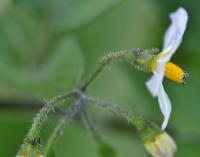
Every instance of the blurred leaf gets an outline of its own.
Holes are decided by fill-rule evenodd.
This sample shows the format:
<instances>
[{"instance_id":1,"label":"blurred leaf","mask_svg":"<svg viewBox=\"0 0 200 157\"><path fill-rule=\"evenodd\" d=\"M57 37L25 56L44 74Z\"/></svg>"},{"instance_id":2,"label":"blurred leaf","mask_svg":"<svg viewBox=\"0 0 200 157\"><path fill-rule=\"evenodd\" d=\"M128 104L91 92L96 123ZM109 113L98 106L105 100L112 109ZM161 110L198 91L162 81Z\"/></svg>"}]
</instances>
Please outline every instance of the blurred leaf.
<instances>
[{"instance_id":1,"label":"blurred leaf","mask_svg":"<svg viewBox=\"0 0 200 157\"><path fill-rule=\"evenodd\" d=\"M116 157L117 156L115 151L109 144L102 142L104 141L99 141L97 145L98 147L98 156L101 157Z\"/></svg>"},{"instance_id":2,"label":"blurred leaf","mask_svg":"<svg viewBox=\"0 0 200 157\"><path fill-rule=\"evenodd\" d=\"M23 3L22 2L22 6L18 4L4 17L1 17L0 34L0 47L1 51L0 56L1 64L0 62L1 80L2 80L11 86L29 95L34 96L38 98L45 98L54 96L67 90L75 85L78 81L83 71L84 64L83 60L79 46L76 41L76 39L72 37L68 37L58 40L57 43L51 44L51 33L50 28L47 27L47 21L43 21L41 17L36 16L28 6ZM39 6L41 5L39 2Z\"/></svg>"},{"instance_id":3,"label":"blurred leaf","mask_svg":"<svg viewBox=\"0 0 200 157\"><path fill-rule=\"evenodd\" d=\"M32 1L26 0L20 0L13 3L13 6L5 16L1 17L0 34L0 48L2 52L0 55L1 61L1 65L0 69L2 74L0 78L13 87L22 91L27 94L41 98L51 97L68 89L73 87L77 83L84 65L83 62L80 48L75 39L70 37L52 42L54 40L52 35L57 30L62 31L75 28L80 27L88 23L102 14L112 6L118 3L121 0L110 0L98 1L98 3L92 0L76 1L69 0L49 1L41 2L37 0ZM52 30L54 24L56 24L55 29Z\"/></svg>"},{"instance_id":4,"label":"blurred leaf","mask_svg":"<svg viewBox=\"0 0 200 157\"><path fill-rule=\"evenodd\" d=\"M118 4L121 0L102 0L98 1L90 0L56 0L58 1L54 1L54 8L55 17L52 21L52 24L53 22L55 28L60 32L68 32L82 27L90 23L95 19L100 16L108 10L110 10L114 5Z\"/></svg>"},{"instance_id":5,"label":"blurred leaf","mask_svg":"<svg viewBox=\"0 0 200 157\"><path fill-rule=\"evenodd\" d=\"M200 109L199 102L199 92L200 86L199 82L200 78L199 67L200 66L199 61L199 55L195 54L195 55L186 56L187 59L181 58L183 59L181 62L182 66L188 71L190 76L189 77L186 82L185 86L178 85L171 83L168 89L173 105L173 108L172 115L170 123L177 131L178 132L186 133L191 135L195 134L199 134L200 137L199 129L199 125L196 125L199 123L200 119L199 113ZM189 55L189 53L191 52L187 51Z\"/></svg>"},{"instance_id":6,"label":"blurred leaf","mask_svg":"<svg viewBox=\"0 0 200 157\"><path fill-rule=\"evenodd\" d=\"M47 157L56 157L54 149L52 149L47 153L49 154L45 156Z\"/></svg>"},{"instance_id":7,"label":"blurred leaf","mask_svg":"<svg viewBox=\"0 0 200 157\"><path fill-rule=\"evenodd\" d=\"M179 142L178 145L178 150L176 155L174 156L177 157L186 157L190 156L194 157L198 157L200 153L200 151L199 147L200 143L198 142L199 143L195 143L195 141L185 141L183 142Z\"/></svg>"},{"instance_id":8,"label":"blurred leaf","mask_svg":"<svg viewBox=\"0 0 200 157\"><path fill-rule=\"evenodd\" d=\"M79 33L79 38L81 47L83 48L86 60L87 60L86 65L88 69L86 70L92 70L97 61L102 55L107 53L111 51L123 50L124 49L141 48L158 47L161 42L163 41L159 41L157 37L163 37L159 34L160 32L160 18L157 12L158 8L154 5L148 1L144 0L125 0L114 8L114 9L106 14L98 20L94 22L85 29Z\"/></svg>"},{"instance_id":9,"label":"blurred leaf","mask_svg":"<svg viewBox=\"0 0 200 157\"><path fill-rule=\"evenodd\" d=\"M8 111L10 112L5 112L1 110L0 117L0 125L1 123L0 136L0 145L1 149L0 150L0 156L7 157L15 156L17 152L17 151L22 143L22 141L25 136L27 132L27 126L28 128L31 124L31 121L32 117L30 113L18 112L14 112Z\"/></svg>"},{"instance_id":10,"label":"blurred leaf","mask_svg":"<svg viewBox=\"0 0 200 157\"><path fill-rule=\"evenodd\" d=\"M0 65L1 74L1 78L11 85L23 91L39 98L50 97L54 96L65 91L70 88L72 88L79 81L83 68L82 69L83 64L81 56L79 47L77 45L75 40L70 38L66 38L59 42L59 44L55 46L52 50L52 55L49 55L44 65L35 70L34 68L30 70L28 66L24 65L23 69L10 66L6 65ZM27 58L31 62L31 58Z\"/></svg>"}]
</instances>

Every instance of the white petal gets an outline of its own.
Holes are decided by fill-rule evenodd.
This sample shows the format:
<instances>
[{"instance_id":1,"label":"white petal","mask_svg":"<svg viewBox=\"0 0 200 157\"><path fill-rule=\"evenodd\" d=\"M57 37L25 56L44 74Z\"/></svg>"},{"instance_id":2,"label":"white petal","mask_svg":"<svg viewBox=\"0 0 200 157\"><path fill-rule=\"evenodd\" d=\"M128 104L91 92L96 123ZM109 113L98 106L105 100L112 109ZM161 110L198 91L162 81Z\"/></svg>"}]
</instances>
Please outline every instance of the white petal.
<instances>
[{"instance_id":1,"label":"white petal","mask_svg":"<svg viewBox=\"0 0 200 157\"><path fill-rule=\"evenodd\" d=\"M159 89L158 96L158 98L160 109L164 117L164 120L162 124L162 129L164 130L166 127L168 123L171 111L171 103L168 96L165 91L163 87L163 85L161 85Z\"/></svg>"},{"instance_id":2,"label":"white petal","mask_svg":"<svg viewBox=\"0 0 200 157\"><path fill-rule=\"evenodd\" d=\"M165 58L165 61L168 61L175 52L179 46L182 40L184 32L185 32L186 27L188 19L188 15L185 9L181 7L174 12L170 14L171 24L165 34L164 41L163 53L167 53L167 58Z\"/></svg>"},{"instance_id":3,"label":"white petal","mask_svg":"<svg viewBox=\"0 0 200 157\"><path fill-rule=\"evenodd\" d=\"M157 64L157 68L156 71L155 71L153 76L146 82L146 87L147 85L148 89L152 95L152 96L156 97L157 96L159 91L160 85L162 85L163 77L164 79L165 66L165 62L159 62L158 60Z\"/></svg>"}]
</instances>

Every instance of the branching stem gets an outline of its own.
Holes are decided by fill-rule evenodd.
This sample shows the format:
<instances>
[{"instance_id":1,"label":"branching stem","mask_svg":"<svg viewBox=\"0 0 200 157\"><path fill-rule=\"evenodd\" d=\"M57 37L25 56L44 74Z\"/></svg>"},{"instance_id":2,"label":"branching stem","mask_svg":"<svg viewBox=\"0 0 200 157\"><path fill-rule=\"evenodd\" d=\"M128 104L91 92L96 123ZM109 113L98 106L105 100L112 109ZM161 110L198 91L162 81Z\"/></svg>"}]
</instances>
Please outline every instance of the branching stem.
<instances>
[{"instance_id":1,"label":"branching stem","mask_svg":"<svg viewBox=\"0 0 200 157\"><path fill-rule=\"evenodd\" d=\"M161 131L160 128L155 125L144 120L138 116L127 110L123 109L117 105L90 97L85 95L86 90L91 83L96 79L106 66L112 62L120 60L130 62L128 63L135 64L136 60L135 56L131 51L126 50L122 51L113 52L109 53L102 58L97 65L96 68L88 78L78 89L78 90L55 97L45 104L36 116L26 138L24 142L26 147L27 142L32 144L40 144L40 133L41 127L44 122L47 118L48 114L52 111L59 102L73 95L76 99L74 105L72 105L62 118L57 126L54 130L47 143L46 149L45 150L46 156L51 156L53 146L56 140L60 135L66 126L77 112L78 112L85 102L89 102L96 106L103 108L116 114L126 119L132 123L136 128L143 140L153 140L156 134ZM97 133L95 128L89 118L87 113L83 108L81 111L83 118L87 124L88 129L90 130L93 136L96 140L102 144L100 137ZM22 145L22 152L25 149Z\"/></svg>"},{"instance_id":2,"label":"branching stem","mask_svg":"<svg viewBox=\"0 0 200 157\"><path fill-rule=\"evenodd\" d=\"M48 141L45 149L45 153L47 157L48 157L52 150L52 148L54 144L55 143L57 138L61 135L65 127L71 120L76 113L77 113L84 103L84 102L81 98L77 100L76 101L68 110L65 115L66 116L63 116L58 124L51 135Z\"/></svg>"},{"instance_id":3,"label":"branching stem","mask_svg":"<svg viewBox=\"0 0 200 157\"><path fill-rule=\"evenodd\" d=\"M95 125L91 118L89 113L88 112L87 108L85 107L84 107L80 110L81 116L82 118L84 123L91 135L96 141L100 141L101 139L100 135L99 134L96 129Z\"/></svg>"}]
</instances>

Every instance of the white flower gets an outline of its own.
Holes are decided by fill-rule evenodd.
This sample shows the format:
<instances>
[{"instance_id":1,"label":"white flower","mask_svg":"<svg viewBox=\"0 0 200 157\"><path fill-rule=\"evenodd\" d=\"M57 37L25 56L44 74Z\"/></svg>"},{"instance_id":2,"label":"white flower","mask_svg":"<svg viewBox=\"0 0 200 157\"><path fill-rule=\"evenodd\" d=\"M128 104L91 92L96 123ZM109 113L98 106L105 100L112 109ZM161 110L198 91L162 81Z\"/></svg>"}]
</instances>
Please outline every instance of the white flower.
<instances>
[{"instance_id":1,"label":"white flower","mask_svg":"<svg viewBox=\"0 0 200 157\"><path fill-rule=\"evenodd\" d=\"M181 7L174 12L170 14L171 23L165 34L164 41L164 46L162 52L157 55L155 60L152 63L152 69L153 75L146 83L147 86L149 90L154 97L158 97L159 105L162 113L164 117L164 121L162 125L162 129L165 129L167 125L170 116L171 110L171 103L168 96L165 91L162 84L163 79L166 74L168 78L169 78L179 83L184 82L184 78L186 74L178 67L172 63L169 63L169 61L174 53L175 53L180 44L182 40L183 35L185 31L188 19L188 15L185 9ZM174 78L170 78L172 77L171 73L175 73L173 72L177 72L173 75L177 76ZM169 66L168 71L167 70L167 66L168 68ZM170 72L168 72L170 67Z\"/></svg>"}]
</instances>

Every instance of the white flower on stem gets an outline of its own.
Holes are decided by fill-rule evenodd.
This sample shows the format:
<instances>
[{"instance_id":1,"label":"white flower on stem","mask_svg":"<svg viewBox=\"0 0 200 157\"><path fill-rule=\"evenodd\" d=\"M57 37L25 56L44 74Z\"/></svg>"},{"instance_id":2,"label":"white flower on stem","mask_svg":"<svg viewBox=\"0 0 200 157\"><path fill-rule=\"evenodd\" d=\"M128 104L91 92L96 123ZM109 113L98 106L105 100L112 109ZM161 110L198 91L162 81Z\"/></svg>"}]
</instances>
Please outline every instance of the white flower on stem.
<instances>
[{"instance_id":1,"label":"white flower on stem","mask_svg":"<svg viewBox=\"0 0 200 157\"><path fill-rule=\"evenodd\" d=\"M174 12L170 14L170 17L171 23L165 34L164 39L164 44L162 52L158 54L155 58L151 63L151 71L153 75L146 83L147 86L149 90L154 97L158 97L159 105L162 113L164 117L164 120L162 125L162 129L165 129L168 123L171 111L171 103L168 96L165 91L163 87L162 83L164 76L178 83L183 83L186 81L184 80L187 75L183 70L174 64L170 62L169 62L173 54L175 53L181 42L185 31L188 19L188 15L185 9L181 7Z\"/></svg>"}]
</instances>

